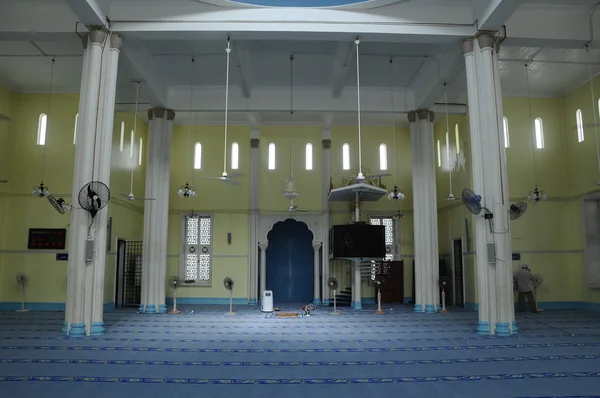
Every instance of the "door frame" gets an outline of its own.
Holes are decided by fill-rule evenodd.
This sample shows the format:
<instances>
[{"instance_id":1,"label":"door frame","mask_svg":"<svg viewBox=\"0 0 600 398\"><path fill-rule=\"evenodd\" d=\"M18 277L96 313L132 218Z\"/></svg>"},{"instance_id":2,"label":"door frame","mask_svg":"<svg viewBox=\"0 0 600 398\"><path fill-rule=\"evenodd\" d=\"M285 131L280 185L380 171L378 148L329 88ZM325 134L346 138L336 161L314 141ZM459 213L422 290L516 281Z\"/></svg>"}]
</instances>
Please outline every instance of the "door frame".
<instances>
[{"instance_id":1,"label":"door frame","mask_svg":"<svg viewBox=\"0 0 600 398\"><path fill-rule=\"evenodd\" d=\"M117 236L115 242L116 242L115 271L115 275L113 293L113 297L115 300L114 304L115 308L122 307L123 278L123 274L125 262L127 239ZM119 244L122 240L124 249L121 258L119 255ZM119 285L121 288L121 294L118 294ZM122 263L120 268L119 266L119 259Z\"/></svg>"},{"instance_id":2,"label":"door frame","mask_svg":"<svg viewBox=\"0 0 600 398\"><path fill-rule=\"evenodd\" d=\"M465 302L466 293L465 282L465 269L464 267L465 263L464 258L465 260L465 240L464 236L458 236L460 237L450 238L451 256L452 281L453 291L453 301L452 306L456 306L456 294L455 271L455 254L454 241L460 241L462 250L461 256L462 268L463 266L462 275L462 299L463 305Z\"/></svg>"}]
</instances>

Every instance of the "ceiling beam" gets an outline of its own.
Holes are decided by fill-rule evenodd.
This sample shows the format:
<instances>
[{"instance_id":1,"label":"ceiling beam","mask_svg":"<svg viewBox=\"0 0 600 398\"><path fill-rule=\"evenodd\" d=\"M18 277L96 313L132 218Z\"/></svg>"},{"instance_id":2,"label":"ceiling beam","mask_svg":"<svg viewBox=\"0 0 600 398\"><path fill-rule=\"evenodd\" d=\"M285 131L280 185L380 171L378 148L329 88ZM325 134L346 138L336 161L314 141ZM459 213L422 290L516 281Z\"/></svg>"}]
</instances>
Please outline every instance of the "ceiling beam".
<instances>
[{"instance_id":1,"label":"ceiling beam","mask_svg":"<svg viewBox=\"0 0 600 398\"><path fill-rule=\"evenodd\" d=\"M506 22L520 5L523 0L476 0L473 3L477 20L477 26L480 31L498 31Z\"/></svg>"},{"instance_id":2,"label":"ceiling beam","mask_svg":"<svg viewBox=\"0 0 600 398\"><path fill-rule=\"evenodd\" d=\"M162 80L154 70L144 49L142 44L134 40L123 39L122 56L123 61L126 63L126 69L132 74L131 79L142 79L146 82L140 86L140 96L150 103L154 107L168 107L167 98L168 91L167 87Z\"/></svg>"},{"instance_id":3,"label":"ceiling beam","mask_svg":"<svg viewBox=\"0 0 600 398\"><path fill-rule=\"evenodd\" d=\"M238 41L233 41L233 49L232 53L234 57L241 76L242 87L242 91L245 98L250 98L252 90L253 85L253 81L250 52L243 43Z\"/></svg>"},{"instance_id":4,"label":"ceiling beam","mask_svg":"<svg viewBox=\"0 0 600 398\"><path fill-rule=\"evenodd\" d=\"M344 87L350 67L351 58L354 53L355 45L352 41L347 41L345 42L338 42L334 56L332 72L332 94L333 98L339 98Z\"/></svg>"},{"instance_id":5,"label":"ceiling beam","mask_svg":"<svg viewBox=\"0 0 600 398\"><path fill-rule=\"evenodd\" d=\"M462 41L447 46L443 52L438 57L432 58L427 58L412 81L409 87L414 94L415 99L414 103L416 109L427 109L431 107L440 99L444 92L444 82L452 83L458 77L465 67L464 58L462 48Z\"/></svg>"},{"instance_id":6,"label":"ceiling beam","mask_svg":"<svg viewBox=\"0 0 600 398\"><path fill-rule=\"evenodd\" d=\"M108 13L101 7L97 0L65 0L68 6L84 25L88 26L102 26L106 27L108 25L107 16Z\"/></svg>"}]
</instances>

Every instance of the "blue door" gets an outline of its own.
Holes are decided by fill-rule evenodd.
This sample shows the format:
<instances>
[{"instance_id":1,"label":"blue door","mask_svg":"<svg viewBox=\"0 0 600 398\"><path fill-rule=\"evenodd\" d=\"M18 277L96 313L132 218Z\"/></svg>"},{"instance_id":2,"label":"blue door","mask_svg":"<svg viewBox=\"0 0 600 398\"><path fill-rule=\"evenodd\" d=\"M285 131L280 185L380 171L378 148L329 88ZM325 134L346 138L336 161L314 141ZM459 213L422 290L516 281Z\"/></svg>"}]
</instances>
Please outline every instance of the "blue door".
<instances>
[{"instance_id":1,"label":"blue door","mask_svg":"<svg viewBox=\"0 0 600 398\"><path fill-rule=\"evenodd\" d=\"M292 219L288 219L283 222L277 222L267 236L269 244L266 255L266 289L273 291L274 304L283 303L296 303L307 304L312 302L314 291L313 282L314 274L313 253L312 242L313 236L306 224Z\"/></svg>"}]
</instances>

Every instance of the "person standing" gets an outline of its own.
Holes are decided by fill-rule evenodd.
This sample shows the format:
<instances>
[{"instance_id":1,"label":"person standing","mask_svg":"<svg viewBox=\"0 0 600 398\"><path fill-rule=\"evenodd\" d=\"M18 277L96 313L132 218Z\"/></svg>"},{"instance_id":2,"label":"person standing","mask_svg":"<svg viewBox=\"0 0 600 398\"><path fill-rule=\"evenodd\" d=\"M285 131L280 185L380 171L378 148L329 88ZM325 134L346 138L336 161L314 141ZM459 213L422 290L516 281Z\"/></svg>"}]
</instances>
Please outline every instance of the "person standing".
<instances>
[{"instance_id":1,"label":"person standing","mask_svg":"<svg viewBox=\"0 0 600 398\"><path fill-rule=\"evenodd\" d=\"M518 312L525 312L525 297L527 299L531 313L538 313L542 310L538 310L535 299L533 293L533 284L535 280L534 276L529 270L527 265L523 264L520 271L517 274L518 303Z\"/></svg>"}]
</instances>

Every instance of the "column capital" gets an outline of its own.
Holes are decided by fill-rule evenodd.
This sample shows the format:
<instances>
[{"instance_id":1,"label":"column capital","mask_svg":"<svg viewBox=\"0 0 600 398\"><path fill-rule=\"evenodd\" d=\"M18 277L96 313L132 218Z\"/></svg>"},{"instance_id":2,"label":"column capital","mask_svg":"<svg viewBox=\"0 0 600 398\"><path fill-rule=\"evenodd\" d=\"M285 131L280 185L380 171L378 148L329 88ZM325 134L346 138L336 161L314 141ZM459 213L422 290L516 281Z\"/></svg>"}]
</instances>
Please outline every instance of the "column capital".
<instances>
[{"instance_id":1,"label":"column capital","mask_svg":"<svg viewBox=\"0 0 600 398\"><path fill-rule=\"evenodd\" d=\"M476 36L480 49L492 49L494 46L495 41L495 37L493 33L487 32L483 32L485 33L478 33Z\"/></svg>"},{"instance_id":2,"label":"column capital","mask_svg":"<svg viewBox=\"0 0 600 398\"><path fill-rule=\"evenodd\" d=\"M268 248L269 245L268 242L259 242L258 245L261 250L264 251Z\"/></svg>"},{"instance_id":3,"label":"column capital","mask_svg":"<svg viewBox=\"0 0 600 398\"><path fill-rule=\"evenodd\" d=\"M409 111L407 117L408 115L408 119L409 123L415 123L416 121L416 115L417 115L416 111Z\"/></svg>"},{"instance_id":4,"label":"column capital","mask_svg":"<svg viewBox=\"0 0 600 398\"><path fill-rule=\"evenodd\" d=\"M260 137L260 129L258 128L251 128L250 133L250 137L253 138L259 139Z\"/></svg>"},{"instance_id":5,"label":"column capital","mask_svg":"<svg viewBox=\"0 0 600 398\"><path fill-rule=\"evenodd\" d=\"M150 121L151 121L156 118L165 119L170 121L174 120L175 116L175 112L171 109L159 108L153 108L148 111L148 117Z\"/></svg>"},{"instance_id":6,"label":"column capital","mask_svg":"<svg viewBox=\"0 0 600 398\"><path fill-rule=\"evenodd\" d=\"M105 30L101 27L94 27L96 26L90 28L89 32L83 36L82 41L82 45L83 49L87 49L88 42L100 44L103 44L106 38L107 34Z\"/></svg>"},{"instance_id":7,"label":"column capital","mask_svg":"<svg viewBox=\"0 0 600 398\"><path fill-rule=\"evenodd\" d=\"M321 135L323 140L327 139L331 139L331 129L327 127L323 127Z\"/></svg>"},{"instance_id":8,"label":"column capital","mask_svg":"<svg viewBox=\"0 0 600 398\"><path fill-rule=\"evenodd\" d=\"M313 250L316 251L320 249L322 245L322 242L318 241L313 241L312 244Z\"/></svg>"},{"instance_id":9,"label":"column capital","mask_svg":"<svg viewBox=\"0 0 600 398\"><path fill-rule=\"evenodd\" d=\"M325 149L330 149L331 147L331 139L323 139L322 142L322 147Z\"/></svg>"},{"instance_id":10,"label":"column capital","mask_svg":"<svg viewBox=\"0 0 600 398\"><path fill-rule=\"evenodd\" d=\"M259 146L260 139L258 138L251 138L250 140L250 144L251 148L258 148Z\"/></svg>"},{"instance_id":11,"label":"column capital","mask_svg":"<svg viewBox=\"0 0 600 398\"><path fill-rule=\"evenodd\" d=\"M433 122L435 119L435 114L433 111L425 109L421 109L416 111L419 118L419 120L424 120L429 119L430 122Z\"/></svg>"},{"instance_id":12,"label":"column capital","mask_svg":"<svg viewBox=\"0 0 600 398\"><path fill-rule=\"evenodd\" d=\"M468 38L464 40L462 45L463 53L464 54L466 54L473 53L474 49L474 38Z\"/></svg>"},{"instance_id":13,"label":"column capital","mask_svg":"<svg viewBox=\"0 0 600 398\"><path fill-rule=\"evenodd\" d=\"M113 33L110 38L110 48L120 50L122 46L123 42L123 40L121 36Z\"/></svg>"}]
</instances>

